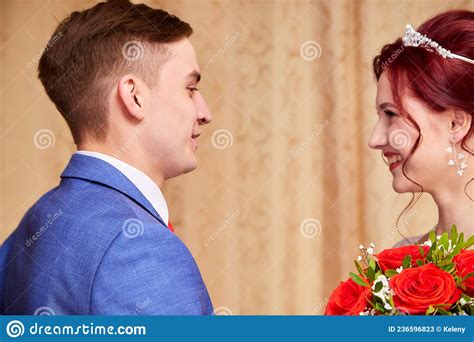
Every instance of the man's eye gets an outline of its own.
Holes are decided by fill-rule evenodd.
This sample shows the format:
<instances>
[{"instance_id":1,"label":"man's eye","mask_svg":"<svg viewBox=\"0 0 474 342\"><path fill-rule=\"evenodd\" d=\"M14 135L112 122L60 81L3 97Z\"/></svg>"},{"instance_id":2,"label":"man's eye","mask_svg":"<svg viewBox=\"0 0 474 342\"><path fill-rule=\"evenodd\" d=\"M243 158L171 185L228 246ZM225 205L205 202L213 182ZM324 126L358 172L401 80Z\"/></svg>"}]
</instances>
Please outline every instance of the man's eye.
<instances>
[{"instance_id":1,"label":"man's eye","mask_svg":"<svg viewBox=\"0 0 474 342\"><path fill-rule=\"evenodd\" d=\"M194 87L188 87L187 89L189 90L191 95L192 95L196 92L194 91L199 91L199 89Z\"/></svg>"}]
</instances>

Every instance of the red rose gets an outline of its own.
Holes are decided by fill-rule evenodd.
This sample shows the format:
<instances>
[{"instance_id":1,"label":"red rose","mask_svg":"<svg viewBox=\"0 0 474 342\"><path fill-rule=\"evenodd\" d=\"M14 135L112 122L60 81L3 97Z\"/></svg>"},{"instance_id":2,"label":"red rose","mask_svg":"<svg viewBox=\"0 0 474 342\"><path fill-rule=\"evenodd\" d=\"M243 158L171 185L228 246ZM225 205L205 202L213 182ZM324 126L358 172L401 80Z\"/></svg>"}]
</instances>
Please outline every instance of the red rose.
<instances>
[{"instance_id":1,"label":"red rose","mask_svg":"<svg viewBox=\"0 0 474 342\"><path fill-rule=\"evenodd\" d=\"M457 289L454 277L450 274L440 269L433 264L426 264L416 268L411 268L403 270L400 274L395 275L391 278L389 283L394 292L393 301L398 310L411 314L424 314L430 305L447 304L443 307L448 310L460 298L461 290Z\"/></svg>"},{"instance_id":2,"label":"red rose","mask_svg":"<svg viewBox=\"0 0 474 342\"><path fill-rule=\"evenodd\" d=\"M464 250L453 258L453 260L455 263L457 272L460 277L466 277L469 273L474 272L474 250ZM463 283L466 287L466 292L469 296L474 297L474 277L470 277Z\"/></svg>"},{"instance_id":3,"label":"red rose","mask_svg":"<svg viewBox=\"0 0 474 342\"><path fill-rule=\"evenodd\" d=\"M420 254L420 247L416 245L410 245L408 246L399 247L397 248L387 249L383 251L376 255L377 259L380 266L384 272L389 269L393 269L394 270L402 266L403 259L408 255L411 255L411 266L416 266L416 260L424 260L428 252L430 248L427 246L422 246L424 253L425 257Z\"/></svg>"},{"instance_id":4,"label":"red rose","mask_svg":"<svg viewBox=\"0 0 474 342\"><path fill-rule=\"evenodd\" d=\"M370 296L370 291L369 287L361 286L357 284L350 278L344 282L341 282L337 288L331 293L326 309L325 315L359 315L366 307L368 302L367 298Z\"/></svg>"}]
</instances>

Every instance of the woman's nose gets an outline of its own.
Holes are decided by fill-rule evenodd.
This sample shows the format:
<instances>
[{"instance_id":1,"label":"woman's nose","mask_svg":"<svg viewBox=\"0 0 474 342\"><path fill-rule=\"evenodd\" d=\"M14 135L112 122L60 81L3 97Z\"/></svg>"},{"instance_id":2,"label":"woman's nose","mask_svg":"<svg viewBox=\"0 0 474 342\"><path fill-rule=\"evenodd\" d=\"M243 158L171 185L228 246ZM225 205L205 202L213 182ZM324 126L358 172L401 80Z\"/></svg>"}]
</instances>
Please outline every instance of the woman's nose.
<instances>
[{"instance_id":1,"label":"woman's nose","mask_svg":"<svg viewBox=\"0 0 474 342\"><path fill-rule=\"evenodd\" d=\"M368 142L369 147L373 149L380 149L385 146L387 145L387 137L386 133L387 131L383 126L382 121L381 123L380 119L374 128Z\"/></svg>"}]
</instances>

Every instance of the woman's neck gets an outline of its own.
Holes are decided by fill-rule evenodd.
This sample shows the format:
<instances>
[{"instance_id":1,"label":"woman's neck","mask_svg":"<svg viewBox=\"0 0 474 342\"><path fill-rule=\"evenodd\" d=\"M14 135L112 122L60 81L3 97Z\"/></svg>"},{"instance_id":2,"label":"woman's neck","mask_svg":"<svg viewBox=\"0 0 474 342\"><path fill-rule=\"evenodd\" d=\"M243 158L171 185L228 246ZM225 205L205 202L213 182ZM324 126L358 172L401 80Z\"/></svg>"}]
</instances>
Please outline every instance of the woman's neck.
<instances>
[{"instance_id":1,"label":"woman's neck","mask_svg":"<svg viewBox=\"0 0 474 342\"><path fill-rule=\"evenodd\" d=\"M436 231L438 235L451 229L452 225L455 224L459 232L463 232L467 236L474 235L474 201L469 196L466 195L465 190L468 191L471 186L468 187L464 186L456 191L446 192L438 194L432 194L438 208L439 217ZM474 186L474 180L470 183Z\"/></svg>"}]
</instances>

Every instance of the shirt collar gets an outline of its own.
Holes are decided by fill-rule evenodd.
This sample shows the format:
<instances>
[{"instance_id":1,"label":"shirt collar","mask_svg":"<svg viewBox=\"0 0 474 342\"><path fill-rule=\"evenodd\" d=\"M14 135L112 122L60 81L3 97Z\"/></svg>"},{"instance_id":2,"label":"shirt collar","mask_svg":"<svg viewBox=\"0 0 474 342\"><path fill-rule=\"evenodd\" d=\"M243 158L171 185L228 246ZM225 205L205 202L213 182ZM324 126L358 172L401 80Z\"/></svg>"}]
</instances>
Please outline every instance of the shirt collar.
<instances>
[{"instance_id":1,"label":"shirt collar","mask_svg":"<svg viewBox=\"0 0 474 342\"><path fill-rule=\"evenodd\" d=\"M102 160L108 163L117 169L129 179L151 204L166 224L169 224L169 212L166 200L165 199L161 190L151 178L141 171L129 164L108 155L98 152L81 150L74 153L97 158Z\"/></svg>"}]
</instances>

